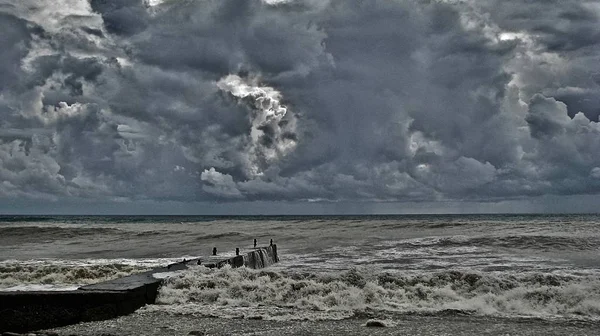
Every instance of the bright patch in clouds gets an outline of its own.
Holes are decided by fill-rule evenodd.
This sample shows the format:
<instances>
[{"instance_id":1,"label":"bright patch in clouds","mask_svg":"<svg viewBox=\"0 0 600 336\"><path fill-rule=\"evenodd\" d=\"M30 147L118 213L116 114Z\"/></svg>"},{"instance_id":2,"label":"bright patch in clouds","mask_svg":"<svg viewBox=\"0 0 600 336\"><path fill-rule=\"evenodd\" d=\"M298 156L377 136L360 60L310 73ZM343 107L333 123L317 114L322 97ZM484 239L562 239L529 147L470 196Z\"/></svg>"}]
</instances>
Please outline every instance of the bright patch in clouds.
<instances>
[{"instance_id":1,"label":"bright patch in clouds","mask_svg":"<svg viewBox=\"0 0 600 336\"><path fill-rule=\"evenodd\" d=\"M251 165L249 168L251 175L261 174L266 167L288 154L295 148L297 140L296 131L296 118L281 101L282 97L280 92L268 86L261 86L256 82L245 80L236 75L230 75L218 81L217 85L221 90L231 93L234 97L239 98L241 103L247 103L249 107L249 118L251 126L249 131L250 139L247 149Z\"/></svg>"}]
</instances>

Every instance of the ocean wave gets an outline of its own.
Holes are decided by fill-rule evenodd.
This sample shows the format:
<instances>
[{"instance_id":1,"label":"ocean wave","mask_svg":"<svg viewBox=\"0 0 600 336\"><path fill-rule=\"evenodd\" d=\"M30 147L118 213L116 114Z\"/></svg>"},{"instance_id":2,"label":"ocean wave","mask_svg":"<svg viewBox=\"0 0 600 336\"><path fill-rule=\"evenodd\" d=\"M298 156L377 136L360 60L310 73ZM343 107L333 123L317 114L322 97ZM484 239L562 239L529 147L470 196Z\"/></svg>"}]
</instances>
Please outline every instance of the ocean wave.
<instances>
[{"instance_id":1,"label":"ocean wave","mask_svg":"<svg viewBox=\"0 0 600 336\"><path fill-rule=\"evenodd\" d=\"M17 286L38 285L55 285L61 287L68 285L82 285L105 281L132 274L144 271L149 268L145 265L125 264L117 263L95 264L83 264L75 265L67 263L58 263L51 261L46 261L31 263L26 263L19 261L9 261L0 263L0 288L9 288Z\"/></svg>"},{"instance_id":2,"label":"ocean wave","mask_svg":"<svg viewBox=\"0 0 600 336\"><path fill-rule=\"evenodd\" d=\"M31 240L32 241L38 241L44 239L68 239L80 236L84 236L106 234L118 234L124 231L114 228L88 228L72 227L74 228L58 227L24 226L8 226L6 227L0 227L0 235L3 241L17 240L20 242Z\"/></svg>"},{"instance_id":3,"label":"ocean wave","mask_svg":"<svg viewBox=\"0 0 600 336\"><path fill-rule=\"evenodd\" d=\"M447 247L456 246L475 246L486 247L490 246L506 248L523 249L533 249L545 251L560 250L579 251L594 250L600 248L600 237L557 236L531 235L516 235L512 236L478 236L474 237L464 236L438 237L431 237L419 238L402 241L399 245L404 245L408 247L435 246Z\"/></svg>"},{"instance_id":4,"label":"ocean wave","mask_svg":"<svg viewBox=\"0 0 600 336\"><path fill-rule=\"evenodd\" d=\"M247 236L246 234L239 232L231 231L233 232L227 232L215 234L201 235L203 236L196 237L196 240L207 240L211 239L228 238L236 237Z\"/></svg>"},{"instance_id":5,"label":"ocean wave","mask_svg":"<svg viewBox=\"0 0 600 336\"><path fill-rule=\"evenodd\" d=\"M150 230L140 231L136 233L135 234L136 237L151 237L157 236L178 235L183 235L187 233L188 232L182 231L168 230L164 229L166 230Z\"/></svg>"},{"instance_id":6,"label":"ocean wave","mask_svg":"<svg viewBox=\"0 0 600 336\"><path fill-rule=\"evenodd\" d=\"M14 216L8 215L0 215L0 223L4 222L9 223L33 222L54 222L62 219L58 218L60 217L48 216L34 216L18 215Z\"/></svg>"},{"instance_id":7,"label":"ocean wave","mask_svg":"<svg viewBox=\"0 0 600 336\"><path fill-rule=\"evenodd\" d=\"M435 273L407 274L376 273L367 268L334 273L296 273L252 270L243 268L212 270L198 267L166 280L159 292L158 305L146 309L166 310L178 313L187 313L226 317L257 314L266 319L332 319L352 317L366 312L393 313L436 313L459 312L463 314L474 314L504 316L571 317L600 319L600 280L596 277L559 276L541 273L517 274L489 274L477 272L448 271Z\"/></svg>"}]
</instances>

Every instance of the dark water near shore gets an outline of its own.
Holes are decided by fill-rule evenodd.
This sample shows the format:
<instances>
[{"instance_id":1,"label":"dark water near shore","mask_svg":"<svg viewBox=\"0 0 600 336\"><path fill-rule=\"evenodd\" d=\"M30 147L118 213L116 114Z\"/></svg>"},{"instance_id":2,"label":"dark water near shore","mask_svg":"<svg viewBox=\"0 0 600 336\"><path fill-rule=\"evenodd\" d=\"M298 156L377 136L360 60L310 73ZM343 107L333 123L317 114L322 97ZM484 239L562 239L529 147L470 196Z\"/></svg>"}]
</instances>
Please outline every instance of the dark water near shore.
<instances>
[{"instance_id":1,"label":"dark water near shore","mask_svg":"<svg viewBox=\"0 0 600 336\"><path fill-rule=\"evenodd\" d=\"M8 290L75 288L80 285L123 275L186 258L208 255L215 246L224 254L232 254L236 247L249 248L254 238L266 246L271 238L279 245L281 264L258 271L242 269L209 270L199 267L174 277L161 290L159 304L145 308L148 313L165 312L214 316L225 318L251 316L272 320L328 320L370 315L391 316L416 313L473 315L515 318L530 317L573 320L598 320L600 316L600 215L425 215L421 216L267 216L244 217L42 216L30 217L0 216L0 287Z\"/></svg>"}]
</instances>

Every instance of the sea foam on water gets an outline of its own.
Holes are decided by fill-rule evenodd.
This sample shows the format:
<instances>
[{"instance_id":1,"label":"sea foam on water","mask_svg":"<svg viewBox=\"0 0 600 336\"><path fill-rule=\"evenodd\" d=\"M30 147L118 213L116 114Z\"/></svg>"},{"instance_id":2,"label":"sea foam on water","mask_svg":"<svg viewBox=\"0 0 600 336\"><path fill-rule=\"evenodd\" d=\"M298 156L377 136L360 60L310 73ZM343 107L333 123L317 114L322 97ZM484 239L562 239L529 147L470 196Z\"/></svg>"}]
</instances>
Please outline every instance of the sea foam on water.
<instances>
[{"instance_id":1,"label":"sea foam on water","mask_svg":"<svg viewBox=\"0 0 600 336\"><path fill-rule=\"evenodd\" d=\"M112 260L102 259L93 260L36 260L24 261L10 260L0 261L0 290L8 291L25 290L70 290L75 289L82 285L105 281L144 271L165 261L159 260L138 261L119 259Z\"/></svg>"},{"instance_id":2,"label":"sea foam on water","mask_svg":"<svg viewBox=\"0 0 600 336\"><path fill-rule=\"evenodd\" d=\"M518 274L448 271L414 274L375 272L368 268L356 268L340 272L312 273L295 273L288 271L278 271L224 268L216 270L196 267L166 281L159 292L158 305L149 309L166 310L179 313L208 314L223 317L234 316L243 312L245 307L259 309L265 319L305 319L310 315L317 319L342 318L366 311L385 313L434 313L456 311L466 314L505 316L530 316L545 317L564 316L588 319L600 319L600 281L595 277L557 276L549 274L530 273Z\"/></svg>"}]
</instances>

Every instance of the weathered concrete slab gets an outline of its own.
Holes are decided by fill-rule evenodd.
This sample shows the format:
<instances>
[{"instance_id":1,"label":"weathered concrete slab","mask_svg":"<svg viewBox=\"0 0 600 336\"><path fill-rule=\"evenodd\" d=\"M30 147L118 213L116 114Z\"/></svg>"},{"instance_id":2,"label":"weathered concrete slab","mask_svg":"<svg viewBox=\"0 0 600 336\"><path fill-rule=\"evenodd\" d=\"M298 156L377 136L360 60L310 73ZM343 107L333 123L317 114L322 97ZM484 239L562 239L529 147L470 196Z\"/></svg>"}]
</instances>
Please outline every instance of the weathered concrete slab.
<instances>
[{"instance_id":1,"label":"weathered concrete slab","mask_svg":"<svg viewBox=\"0 0 600 336\"><path fill-rule=\"evenodd\" d=\"M146 298L141 293L124 291L106 291L102 292L70 291L60 292L0 292L0 331L23 332L76 323L83 321L88 321L108 319L131 313L145 304Z\"/></svg>"},{"instance_id":2,"label":"weathered concrete slab","mask_svg":"<svg viewBox=\"0 0 600 336\"><path fill-rule=\"evenodd\" d=\"M162 278L153 276L156 274L173 272L177 271L187 269L189 264L197 264L197 259L193 259L188 262L183 262L172 264L166 267L157 268L144 272L111 280L95 284L88 285L80 287L79 290L92 291L130 291L139 289L140 287L152 285L162 282Z\"/></svg>"}]
</instances>

